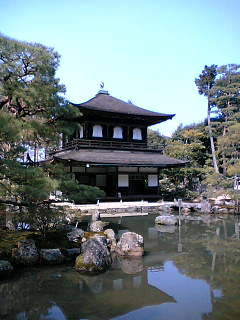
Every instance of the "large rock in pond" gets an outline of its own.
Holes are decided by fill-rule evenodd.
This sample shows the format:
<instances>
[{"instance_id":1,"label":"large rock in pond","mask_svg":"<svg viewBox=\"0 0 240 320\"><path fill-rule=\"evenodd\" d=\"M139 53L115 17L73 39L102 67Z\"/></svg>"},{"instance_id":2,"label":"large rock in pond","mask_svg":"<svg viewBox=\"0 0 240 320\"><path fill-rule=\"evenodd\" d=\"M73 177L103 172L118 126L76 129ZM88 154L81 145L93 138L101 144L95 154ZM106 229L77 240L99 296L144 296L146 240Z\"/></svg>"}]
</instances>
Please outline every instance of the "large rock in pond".
<instances>
[{"instance_id":1,"label":"large rock in pond","mask_svg":"<svg viewBox=\"0 0 240 320\"><path fill-rule=\"evenodd\" d=\"M40 257L43 263L50 264L60 264L64 262L65 262L66 258L65 257L60 250L61 249L41 249L40 252Z\"/></svg>"},{"instance_id":2,"label":"large rock in pond","mask_svg":"<svg viewBox=\"0 0 240 320\"><path fill-rule=\"evenodd\" d=\"M82 254L77 257L75 263L75 267L76 271L81 272L88 272L93 273L102 272L109 268L112 262L111 255L108 249L107 244L107 240L105 236L104 236L97 235L90 238L85 242L82 245Z\"/></svg>"},{"instance_id":3,"label":"large rock in pond","mask_svg":"<svg viewBox=\"0 0 240 320\"><path fill-rule=\"evenodd\" d=\"M109 224L108 222L98 221L93 221L95 222L91 222L90 227L90 231L93 232L99 232L103 231L104 227L108 225Z\"/></svg>"},{"instance_id":4,"label":"large rock in pond","mask_svg":"<svg viewBox=\"0 0 240 320\"><path fill-rule=\"evenodd\" d=\"M81 229L74 227L73 227L71 231L72 232L67 233L68 240L71 241L76 242L80 242L82 237L83 237L84 233L85 232Z\"/></svg>"},{"instance_id":5,"label":"large rock in pond","mask_svg":"<svg viewBox=\"0 0 240 320\"><path fill-rule=\"evenodd\" d=\"M178 222L177 218L173 215L160 215L162 216L157 216L155 220L156 225L157 224L164 225L177 225L178 223Z\"/></svg>"},{"instance_id":6,"label":"large rock in pond","mask_svg":"<svg viewBox=\"0 0 240 320\"><path fill-rule=\"evenodd\" d=\"M108 229L104 230L104 232L105 236L106 234L107 240L109 243L109 244L111 251L114 251L116 247L116 240L115 233L113 229Z\"/></svg>"},{"instance_id":7,"label":"large rock in pond","mask_svg":"<svg viewBox=\"0 0 240 320\"><path fill-rule=\"evenodd\" d=\"M9 261L5 260L0 260L0 278L7 276L11 274L13 270L13 267Z\"/></svg>"},{"instance_id":8,"label":"large rock in pond","mask_svg":"<svg viewBox=\"0 0 240 320\"><path fill-rule=\"evenodd\" d=\"M120 255L123 256L133 256L138 257L143 255L144 253L144 241L142 236L133 232L127 232L123 233L118 243L117 244L115 251Z\"/></svg>"},{"instance_id":9,"label":"large rock in pond","mask_svg":"<svg viewBox=\"0 0 240 320\"><path fill-rule=\"evenodd\" d=\"M28 265L33 265L39 262L39 254L35 244L34 240L28 239L26 240L22 240L18 242L18 248L16 248L12 249L12 258L13 262L17 264Z\"/></svg>"}]
</instances>

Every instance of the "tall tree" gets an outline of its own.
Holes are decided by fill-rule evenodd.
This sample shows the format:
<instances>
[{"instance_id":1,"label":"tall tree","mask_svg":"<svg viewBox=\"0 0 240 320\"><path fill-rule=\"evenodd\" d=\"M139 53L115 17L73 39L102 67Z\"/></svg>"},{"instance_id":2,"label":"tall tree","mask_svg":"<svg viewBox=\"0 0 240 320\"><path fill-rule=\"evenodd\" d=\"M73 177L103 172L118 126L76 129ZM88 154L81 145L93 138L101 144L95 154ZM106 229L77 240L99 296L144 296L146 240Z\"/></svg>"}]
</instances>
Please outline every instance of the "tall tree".
<instances>
[{"instance_id":1,"label":"tall tree","mask_svg":"<svg viewBox=\"0 0 240 320\"><path fill-rule=\"evenodd\" d=\"M56 71L59 65L60 58L59 54L52 49L39 44L31 44L10 39L2 35L0 37L0 79L1 83L0 92L1 99L0 106L1 110L4 107L18 118L22 118L28 116L33 116L38 114L52 116L53 109L64 101L60 93L65 93L65 87L59 83L59 79L56 78Z\"/></svg>"},{"instance_id":2,"label":"tall tree","mask_svg":"<svg viewBox=\"0 0 240 320\"><path fill-rule=\"evenodd\" d=\"M49 200L50 193L55 190L61 190L70 200L72 195L76 201L81 195L80 186L64 171L64 167L53 163L39 166L32 161L24 164L20 162L24 151L30 146L48 148L57 146L59 142L59 134L63 132L70 136L77 128L75 118L81 116L77 108L69 106L64 97L65 88L56 77L56 73L60 60L59 54L52 49L39 44L33 44L19 41L0 35L0 202L21 204L27 205L38 204L45 200Z\"/></svg>"},{"instance_id":3,"label":"tall tree","mask_svg":"<svg viewBox=\"0 0 240 320\"><path fill-rule=\"evenodd\" d=\"M240 111L240 65L234 64L229 64L217 68L218 76L215 82L215 84L212 90L212 96L211 101L212 105L218 109L219 117L216 123L220 133L217 139L219 159L223 174L226 175L227 173L227 168L229 164L233 164L234 160L239 160L239 133Z\"/></svg>"},{"instance_id":4,"label":"tall tree","mask_svg":"<svg viewBox=\"0 0 240 320\"><path fill-rule=\"evenodd\" d=\"M217 163L215 147L213 136L211 121L211 107L212 109L211 102L211 91L215 83L216 78L217 74L217 65L211 65L209 68L206 64L202 72L199 76L200 77L195 79L195 83L198 88L198 91L200 95L202 95L206 96L208 101L207 106L207 116L208 128L209 136L211 147L212 159L214 168L216 173L220 172L219 171L218 165Z\"/></svg>"}]
</instances>

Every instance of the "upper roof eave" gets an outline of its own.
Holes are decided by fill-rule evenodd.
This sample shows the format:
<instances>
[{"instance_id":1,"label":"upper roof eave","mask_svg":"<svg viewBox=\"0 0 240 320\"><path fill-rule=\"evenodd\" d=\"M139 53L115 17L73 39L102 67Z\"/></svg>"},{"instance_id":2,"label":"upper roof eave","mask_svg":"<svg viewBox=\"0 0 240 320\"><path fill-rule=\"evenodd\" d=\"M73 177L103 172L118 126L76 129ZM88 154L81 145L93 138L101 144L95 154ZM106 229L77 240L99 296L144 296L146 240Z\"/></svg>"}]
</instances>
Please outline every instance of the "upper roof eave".
<instances>
[{"instance_id":1,"label":"upper roof eave","mask_svg":"<svg viewBox=\"0 0 240 320\"><path fill-rule=\"evenodd\" d=\"M174 118L175 114L167 114L150 111L146 109L141 108L135 105L121 100L111 96L105 91L103 92L100 91L96 96L92 98L85 102L79 104L71 103L73 105L83 110L85 109L93 111L114 113L126 115L137 116L141 116L147 119L154 119L162 121Z\"/></svg>"}]
</instances>

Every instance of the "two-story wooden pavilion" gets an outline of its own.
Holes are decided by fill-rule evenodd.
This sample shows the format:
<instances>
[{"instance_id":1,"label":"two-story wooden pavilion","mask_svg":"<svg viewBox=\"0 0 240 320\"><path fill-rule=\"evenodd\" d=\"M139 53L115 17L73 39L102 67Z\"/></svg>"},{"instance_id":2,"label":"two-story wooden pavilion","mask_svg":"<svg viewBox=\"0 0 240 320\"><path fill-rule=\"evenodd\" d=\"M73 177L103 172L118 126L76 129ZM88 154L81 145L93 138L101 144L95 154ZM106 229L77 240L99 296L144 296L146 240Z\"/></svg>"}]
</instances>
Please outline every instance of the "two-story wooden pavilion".
<instances>
[{"instance_id":1,"label":"two-story wooden pavilion","mask_svg":"<svg viewBox=\"0 0 240 320\"><path fill-rule=\"evenodd\" d=\"M96 96L88 101L80 104L72 104L81 111L82 116L76 120L79 124L79 128L74 137L64 137L62 148L54 154L54 158L65 163L78 181L82 184L97 186L105 191L107 196L115 197L130 196L135 197L139 196L143 197L149 195L157 195L159 186L159 171L164 168L182 167L186 162L179 160L167 157L162 154L162 150L150 148L147 142L147 127L171 119L174 115L154 112L141 108L113 97L106 90L100 90Z\"/></svg>"}]
</instances>

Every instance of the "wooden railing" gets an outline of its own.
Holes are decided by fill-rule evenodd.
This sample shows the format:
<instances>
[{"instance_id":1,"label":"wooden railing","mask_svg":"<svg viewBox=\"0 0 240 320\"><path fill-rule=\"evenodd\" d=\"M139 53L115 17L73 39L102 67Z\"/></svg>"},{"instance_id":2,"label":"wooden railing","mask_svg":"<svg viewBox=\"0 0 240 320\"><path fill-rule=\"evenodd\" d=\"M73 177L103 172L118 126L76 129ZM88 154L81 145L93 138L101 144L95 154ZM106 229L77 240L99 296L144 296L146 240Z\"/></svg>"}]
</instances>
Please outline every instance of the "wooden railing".
<instances>
[{"instance_id":1,"label":"wooden railing","mask_svg":"<svg viewBox=\"0 0 240 320\"><path fill-rule=\"evenodd\" d=\"M131 142L115 141L97 140L75 139L74 138L71 142L64 143L63 147L57 150L53 150L52 152L75 149L73 150L88 148L117 149L122 150L120 149L129 150L150 150L154 151L163 152L164 148L164 145L150 145L146 143L138 142Z\"/></svg>"}]
</instances>

